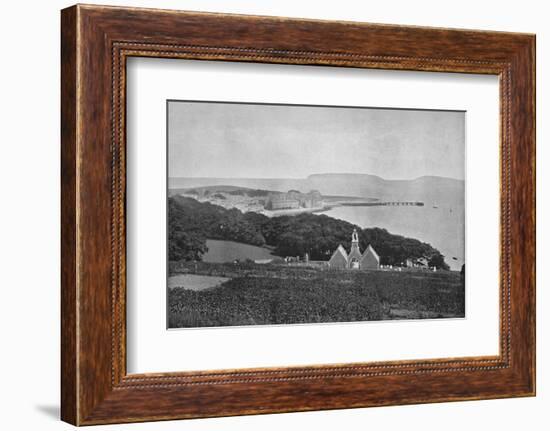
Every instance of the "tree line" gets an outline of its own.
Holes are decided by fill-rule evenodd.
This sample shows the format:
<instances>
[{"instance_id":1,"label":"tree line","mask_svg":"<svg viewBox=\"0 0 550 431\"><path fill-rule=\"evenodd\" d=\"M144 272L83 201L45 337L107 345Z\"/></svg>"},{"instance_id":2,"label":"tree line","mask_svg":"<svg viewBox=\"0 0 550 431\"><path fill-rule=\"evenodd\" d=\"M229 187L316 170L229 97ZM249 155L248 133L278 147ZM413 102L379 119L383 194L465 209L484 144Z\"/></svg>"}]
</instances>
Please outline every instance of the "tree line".
<instances>
[{"instance_id":1,"label":"tree line","mask_svg":"<svg viewBox=\"0 0 550 431\"><path fill-rule=\"evenodd\" d=\"M237 209L228 209L206 202L202 203L192 198L180 196L171 196L168 201L168 245L169 259L173 261L186 260L201 260L203 255L207 252L206 239L229 240L257 246L271 246L277 256L304 256L307 252L311 260L328 260L340 243L347 248L354 228L358 231L362 251L370 244L380 256L380 263L386 265L399 265L409 259L427 258L429 265L442 269L449 269L442 254L430 245L415 239L389 233L386 229L376 228L363 229L356 225L324 215L305 213L294 216L269 217L255 212L243 213Z\"/></svg>"}]
</instances>

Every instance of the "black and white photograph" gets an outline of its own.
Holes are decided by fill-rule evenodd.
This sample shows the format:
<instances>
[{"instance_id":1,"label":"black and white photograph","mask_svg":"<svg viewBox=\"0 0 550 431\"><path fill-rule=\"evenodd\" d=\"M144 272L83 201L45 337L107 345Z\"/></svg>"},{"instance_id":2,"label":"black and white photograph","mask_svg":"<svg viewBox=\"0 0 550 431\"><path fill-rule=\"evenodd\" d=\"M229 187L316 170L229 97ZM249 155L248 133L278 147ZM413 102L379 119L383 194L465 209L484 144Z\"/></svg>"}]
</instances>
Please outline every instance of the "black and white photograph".
<instances>
[{"instance_id":1,"label":"black and white photograph","mask_svg":"<svg viewBox=\"0 0 550 431\"><path fill-rule=\"evenodd\" d=\"M168 100L167 105L168 227L167 328L181 328L328 323L409 319L465 318L465 111L456 111L192 101Z\"/></svg>"},{"instance_id":2,"label":"black and white photograph","mask_svg":"<svg viewBox=\"0 0 550 431\"><path fill-rule=\"evenodd\" d=\"M97 426L89 431L366 431L468 431L488 426L498 431L545 430L550 422L550 151L550 63L549 4L533 0L518 2L466 0L448 5L436 0L363 2L350 0L317 2L290 0L110 0L86 3L34 0L3 2L1 34L3 39L1 157L2 210L1 241L2 412L1 430L67 431L70 427Z\"/></svg>"}]
</instances>

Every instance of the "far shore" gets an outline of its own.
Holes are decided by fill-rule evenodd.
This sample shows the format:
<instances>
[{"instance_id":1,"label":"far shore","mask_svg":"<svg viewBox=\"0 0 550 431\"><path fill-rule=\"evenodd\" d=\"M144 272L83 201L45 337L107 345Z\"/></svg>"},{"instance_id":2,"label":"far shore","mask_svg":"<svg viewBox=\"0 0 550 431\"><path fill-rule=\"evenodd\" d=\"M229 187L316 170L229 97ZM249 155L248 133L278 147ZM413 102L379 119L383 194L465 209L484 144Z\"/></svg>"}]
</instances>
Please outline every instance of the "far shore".
<instances>
[{"instance_id":1,"label":"far shore","mask_svg":"<svg viewBox=\"0 0 550 431\"><path fill-rule=\"evenodd\" d=\"M274 217L283 216L287 215L292 216L304 213L313 213L324 212L329 210L340 205L334 205L324 205L319 207L305 208L301 208L278 210L266 210L264 209L261 213L268 217Z\"/></svg>"}]
</instances>

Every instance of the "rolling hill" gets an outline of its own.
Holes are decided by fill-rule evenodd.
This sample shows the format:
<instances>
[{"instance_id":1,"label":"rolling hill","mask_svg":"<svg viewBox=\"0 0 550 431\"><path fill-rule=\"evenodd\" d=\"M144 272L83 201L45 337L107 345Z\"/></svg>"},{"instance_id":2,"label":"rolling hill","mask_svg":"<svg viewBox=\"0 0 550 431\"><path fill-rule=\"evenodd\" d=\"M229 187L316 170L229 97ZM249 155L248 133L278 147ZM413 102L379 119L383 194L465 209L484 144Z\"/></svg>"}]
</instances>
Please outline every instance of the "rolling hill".
<instances>
[{"instance_id":1,"label":"rolling hill","mask_svg":"<svg viewBox=\"0 0 550 431\"><path fill-rule=\"evenodd\" d=\"M314 174L302 179L230 178L169 178L169 189L175 189L218 186L278 191L282 192L295 189L305 193L311 190L319 190L322 195L329 195L352 196L385 200L415 200L422 201L428 204L453 203L457 205L463 205L465 190L465 181L445 177L429 176L424 176L411 180L388 180L375 175L338 173L336 174Z\"/></svg>"}]
</instances>

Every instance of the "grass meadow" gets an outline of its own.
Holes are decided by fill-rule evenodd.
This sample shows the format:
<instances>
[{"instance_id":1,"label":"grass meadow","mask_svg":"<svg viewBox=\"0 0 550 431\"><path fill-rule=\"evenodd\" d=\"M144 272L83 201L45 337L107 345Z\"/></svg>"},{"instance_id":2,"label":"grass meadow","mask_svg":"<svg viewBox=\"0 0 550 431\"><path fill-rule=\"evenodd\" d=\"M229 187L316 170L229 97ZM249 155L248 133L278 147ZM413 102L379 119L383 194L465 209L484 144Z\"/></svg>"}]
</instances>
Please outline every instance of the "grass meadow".
<instances>
[{"instance_id":1,"label":"grass meadow","mask_svg":"<svg viewBox=\"0 0 550 431\"><path fill-rule=\"evenodd\" d=\"M229 279L216 287L193 291L191 286L175 286L168 290L169 328L236 326L345 322L405 319L453 318L465 317L464 283L459 272L445 271L434 272L419 270L389 271L330 270L323 267L268 264L262 265L252 263L222 264L200 262L196 263L170 262L170 275L183 274L222 277Z\"/></svg>"}]
</instances>

